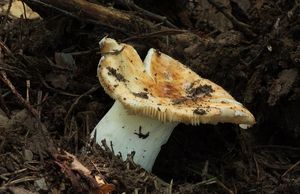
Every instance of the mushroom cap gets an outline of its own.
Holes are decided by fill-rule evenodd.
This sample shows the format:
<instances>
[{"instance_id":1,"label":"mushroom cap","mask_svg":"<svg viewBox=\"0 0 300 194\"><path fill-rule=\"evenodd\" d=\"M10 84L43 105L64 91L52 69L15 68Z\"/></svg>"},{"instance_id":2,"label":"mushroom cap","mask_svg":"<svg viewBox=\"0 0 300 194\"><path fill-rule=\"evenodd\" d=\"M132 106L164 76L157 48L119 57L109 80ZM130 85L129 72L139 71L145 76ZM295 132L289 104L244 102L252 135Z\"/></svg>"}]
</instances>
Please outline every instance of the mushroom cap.
<instances>
[{"instance_id":1,"label":"mushroom cap","mask_svg":"<svg viewBox=\"0 0 300 194\"><path fill-rule=\"evenodd\" d=\"M186 66L169 56L154 49L150 49L143 63L135 49L131 46L127 44L119 44L113 39L104 37L100 42L100 48L103 56L100 60L97 73L101 84L108 95L122 103L127 110L132 113L156 118L163 122L182 122L188 124L197 125L201 123L205 123L216 124L220 122L225 122L250 126L255 123L255 118L242 104L238 102L227 92L221 87L207 79L201 77Z\"/></svg>"}]
</instances>

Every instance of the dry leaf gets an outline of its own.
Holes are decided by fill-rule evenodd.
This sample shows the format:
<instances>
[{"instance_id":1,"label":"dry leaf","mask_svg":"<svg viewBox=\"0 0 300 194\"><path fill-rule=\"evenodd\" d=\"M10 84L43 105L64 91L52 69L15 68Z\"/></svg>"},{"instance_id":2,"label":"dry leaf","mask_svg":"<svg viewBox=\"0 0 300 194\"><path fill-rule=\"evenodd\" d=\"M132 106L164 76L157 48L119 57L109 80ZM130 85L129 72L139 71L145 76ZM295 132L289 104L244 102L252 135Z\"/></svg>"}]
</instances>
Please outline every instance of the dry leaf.
<instances>
[{"instance_id":1,"label":"dry leaf","mask_svg":"<svg viewBox=\"0 0 300 194\"><path fill-rule=\"evenodd\" d=\"M105 184L101 186L100 189L100 194L106 194L111 192L115 190L115 186L112 184Z\"/></svg>"},{"instance_id":2,"label":"dry leaf","mask_svg":"<svg viewBox=\"0 0 300 194\"><path fill-rule=\"evenodd\" d=\"M68 76L64 74L59 74L52 72L48 73L45 77L45 80L51 83L51 84L54 88L58 88L64 90L68 87L69 83L68 78Z\"/></svg>"},{"instance_id":3,"label":"dry leaf","mask_svg":"<svg viewBox=\"0 0 300 194\"><path fill-rule=\"evenodd\" d=\"M88 189L88 193L89 192L97 194L107 194L114 190L115 190L115 186L112 184L107 184L104 179L99 176L95 176L95 177L91 175L91 171L82 164L78 160L75 156L67 152L63 151L62 154L56 154L55 157L55 163L60 167L62 171L70 180L74 188L77 192L85 192L86 189L83 187L81 178L82 179L86 181L85 182L89 185Z\"/></svg>"},{"instance_id":4,"label":"dry leaf","mask_svg":"<svg viewBox=\"0 0 300 194\"><path fill-rule=\"evenodd\" d=\"M36 19L40 18L39 14L38 14L31 9L31 8L21 1L14 0L11 5L10 11L9 14L10 17L19 18L25 18L25 14L26 15L27 20L28 19ZM0 13L5 14L6 14L7 10L9 6L9 2L7 2L7 3L0 7ZM25 13L24 12L25 9Z\"/></svg>"},{"instance_id":5,"label":"dry leaf","mask_svg":"<svg viewBox=\"0 0 300 194\"><path fill-rule=\"evenodd\" d=\"M207 23L222 32L232 29L232 24L230 20L226 18L223 13L220 12L212 5L206 0L200 0L202 1L197 1L197 5L195 8L195 18L193 18L200 21L198 22L203 22ZM227 10L225 11L231 12L230 0L218 0L217 3L219 3L225 7L223 8Z\"/></svg>"},{"instance_id":6,"label":"dry leaf","mask_svg":"<svg viewBox=\"0 0 300 194\"><path fill-rule=\"evenodd\" d=\"M292 69L290 69L281 71L279 74L277 79L273 81L273 82L269 90L270 95L268 99L268 104L271 105L275 105L276 103L280 98L281 97L287 94L291 91L293 85L296 81L298 76L298 72L296 68Z\"/></svg>"},{"instance_id":7,"label":"dry leaf","mask_svg":"<svg viewBox=\"0 0 300 194\"><path fill-rule=\"evenodd\" d=\"M261 9L262 5L263 7L264 1L265 0L256 0L255 6L257 9Z\"/></svg>"},{"instance_id":8,"label":"dry leaf","mask_svg":"<svg viewBox=\"0 0 300 194\"><path fill-rule=\"evenodd\" d=\"M68 53L66 53L56 52L54 56L56 65L60 67L62 69L70 70L74 71L76 67L76 63L72 55Z\"/></svg>"},{"instance_id":9,"label":"dry leaf","mask_svg":"<svg viewBox=\"0 0 300 194\"><path fill-rule=\"evenodd\" d=\"M251 4L249 0L230 0L236 3L237 5L238 3L238 6L245 12L243 13L247 13L247 11L251 8Z\"/></svg>"}]
</instances>

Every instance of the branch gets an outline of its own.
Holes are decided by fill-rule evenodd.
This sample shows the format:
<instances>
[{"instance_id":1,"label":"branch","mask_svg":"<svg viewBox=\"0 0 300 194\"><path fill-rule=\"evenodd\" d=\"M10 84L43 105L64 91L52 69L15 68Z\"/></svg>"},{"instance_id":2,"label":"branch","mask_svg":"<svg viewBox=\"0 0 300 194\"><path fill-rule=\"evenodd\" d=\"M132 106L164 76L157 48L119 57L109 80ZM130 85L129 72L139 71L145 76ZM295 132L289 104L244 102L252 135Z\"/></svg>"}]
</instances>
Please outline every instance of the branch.
<instances>
[{"instance_id":1,"label":"branch","mask_svg":"<svg viewBox=\"0 0 300 194\"><path fill-rule=\"evenodd\" d=\"M156 14L142 8L135 4L133 0L116 0L116 3L124 7L128 7L133 10L134 10L141 14L145 15L145 16L154 20L158 22L162 22L163 23L168 27L177 29L177 27L168 20L167 17Z\"/></svg>"},{"instance_id":2,"label":"branch","mask_svg":"<svg viewBox=\"0 0 300 194\"><path fill-rule=\"evenodd\" d=\"M166 27L161 26L157 26L153 23L140 17L133 15L114 9L110 7L106 7L99 4L92 3L85 0L23 0L34 9L37 9L37 12L41 13L41 15L45 15L45 9L42 8L48 8L52 9L69 16L74 17L78 19L87 21L105 26L111 28L119 30L126 33L133 32L140 33L141 29L145 32L156 30L171 29Z\"/></svg>"},{"instance_id":3,"label":"branch","mask_svg":"<svg viewBox=\"0 0 300 194\"><path fill-rule=\"evenodd\" d=\"M16 97L22 105L26 107L30 112L30 113L36 117L38 117L38 114L37 110L32 107L29 102L24 99L19 93L9 79L8 79L5 71L0 71L0 79L9 87L11 91Z\"/></svg>"},{"instance_id":4,"label":"branch","mask_svg":"<svg viewBox=\"0 0 300 194\"><path fill-rule=\"evenodd\" d=\"M232 14L225 10L223 5L220 4L222 3L218 3L214 0L208 0L208 2L214 6L219 11L224 14L225 17L229 19L236 28L243 32L247 35L252 36L250 37L254 37L257 35L252 31L251 26L236 19Z\"/></svg>"}]
</instances>

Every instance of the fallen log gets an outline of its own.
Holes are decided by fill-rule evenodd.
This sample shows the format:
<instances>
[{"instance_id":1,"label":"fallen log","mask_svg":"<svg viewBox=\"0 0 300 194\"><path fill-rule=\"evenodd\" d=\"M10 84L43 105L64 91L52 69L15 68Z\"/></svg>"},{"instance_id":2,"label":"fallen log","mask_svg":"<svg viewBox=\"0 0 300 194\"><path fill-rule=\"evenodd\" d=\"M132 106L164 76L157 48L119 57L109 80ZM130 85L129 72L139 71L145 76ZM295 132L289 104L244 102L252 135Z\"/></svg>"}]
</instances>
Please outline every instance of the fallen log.
<instances>
[{"instance_id":1,"label":"fallen log","mask_svg":"<svg viewBox=\"0 0 300 194\"><path fill-rule=\"evenodd\" d=\"M53 10L78 19L98 24L121 31L126 34L151 32L161 30L165 31L169 31L173 30L177 32L183 32L183 30L180 30L166 27L162 25L156 25L152 22L135 15L120 11L111 7L106 7L102 5L94 3L89 2L85 0L23 0L30 6L44 17L51 15L51 11L53 14Z\"/></svg>"}]
</instances>

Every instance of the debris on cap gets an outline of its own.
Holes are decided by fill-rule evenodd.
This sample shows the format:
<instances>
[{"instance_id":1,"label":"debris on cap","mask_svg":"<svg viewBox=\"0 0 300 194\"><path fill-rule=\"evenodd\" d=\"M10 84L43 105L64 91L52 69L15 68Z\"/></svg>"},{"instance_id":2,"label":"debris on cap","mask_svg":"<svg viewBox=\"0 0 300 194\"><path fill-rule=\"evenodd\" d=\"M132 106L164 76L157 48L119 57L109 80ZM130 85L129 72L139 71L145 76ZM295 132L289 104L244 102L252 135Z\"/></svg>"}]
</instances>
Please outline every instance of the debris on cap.
<instances>
[{"instance_id":1,"label":"debris on cap","mask_svg":"<svg viewBox=\"0 0 300 194\"><path fill-rule=\"evenodd\" d=\"M242 104L238 102L227 92L223 88L207 79L202 78L190 69L178 61L163 53L154 49L150 49L143 63L135 48L127 44L118 44L114 39L104 37L100 42L100 46L102 57L99 63L97 73L101 84L109 96L122 103L124 107L132 113L152 117L164 122L182 122L188 124L196 125L203 123L216 124L220 122L239 124L244 127L251 126L255 123L255 118Z\"/></svg>"}]
</instances>

